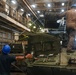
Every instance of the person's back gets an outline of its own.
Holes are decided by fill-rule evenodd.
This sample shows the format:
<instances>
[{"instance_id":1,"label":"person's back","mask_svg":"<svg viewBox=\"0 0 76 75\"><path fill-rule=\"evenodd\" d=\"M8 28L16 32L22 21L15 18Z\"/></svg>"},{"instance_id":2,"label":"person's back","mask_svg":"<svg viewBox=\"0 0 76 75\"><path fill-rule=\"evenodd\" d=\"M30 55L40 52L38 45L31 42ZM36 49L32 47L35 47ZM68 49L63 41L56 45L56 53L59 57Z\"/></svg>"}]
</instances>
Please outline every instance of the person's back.
<instances>
[{"instance_id":1,"label":"person's back","mask_svg":"<svg viewBox=\"0 0 76 75\"><path fill-rule=\"evenodd\" d=\"M27 59L32 59L34 57L30 54L25 55L27 56L20 56L22 55L18 56L10 55L9 54L11 50L10 46L7 44L8 45L4 45L1 52L2 52L0 55L0 75L10 75L10 71L11 63L17 60L22 60L26 58Z\"/></svg>"},{"instance_id":2,"label":"person's back","mask_svg":"<svg viewBox=\"0 0 76 75\"><path fill-rule=\"evenodd\" d=\"M1 54L0 57L0 75L10 75L10 67L12 62L15 61L15 57L14 56L10 56L6 54Z\"/></svg>"},{"instance_id":3,"label":"person's back","mask_svg":"<svg viewBox=\"0 0 76 75\"><path fill-rule=\"evenodd\" d=\"M7 54L10 53L11 48L10 47L9 45L5 45L2 49L2 53L0 55L0 75L10 75L10 67L12 62L16 60L16 57L15 56L11 56Z\"/></svg>"},{"instance_id":4,"label":"person's back","mask_svg":"<svg viewBox=\"0 0 76 75\"><path fill-rule=\"evenodd\" d=\"M59 16L63 16L61 17L66 16L66 29L69 40L68 38L67 51L68 52L72 51L72 49L75 49L73 47L76 34L76 4L72 4L71 8L72 9L68 10Z\"/></svg>"},{"instance_id":5,"label":"person's back","mask_svg":"<svg viewBox=\"0 0 76 75\"><path fill-rule=\"evenodd\" d=\"M67 28L71 28L75 29L76 27L76 9L72 8L72 9L67 11L66 14L66 19L67 17L66 22Z\"/></svg>"}]
</instances>

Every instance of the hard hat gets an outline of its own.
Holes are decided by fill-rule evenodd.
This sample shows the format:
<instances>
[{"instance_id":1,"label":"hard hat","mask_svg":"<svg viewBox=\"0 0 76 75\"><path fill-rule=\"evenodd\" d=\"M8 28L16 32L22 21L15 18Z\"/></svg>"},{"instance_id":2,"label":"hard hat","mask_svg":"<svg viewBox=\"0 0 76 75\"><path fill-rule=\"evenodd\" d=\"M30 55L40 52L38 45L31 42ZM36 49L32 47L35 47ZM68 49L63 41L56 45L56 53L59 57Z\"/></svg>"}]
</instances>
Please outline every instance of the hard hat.
<instances>
[{"instance_id":1,"label":"hard hat","mask_svg":"<svg viewBox=\"0 0 76 75\"><path fill-rule=\"evenodd\" d=\"M72 7L76 7L76 4L72 4L71 8Z\"/></svg>"},{"instance_id":2,"label":"hard hat","mask_svg":"<svg viewBox=\"0 0 76 75\"><path fill-rule=\"evenodd\" d=\"M6 54L10 53L11 48L10 47L9 45L4 45L2 49L2 52Z\"/></svg>"}]
</instances>

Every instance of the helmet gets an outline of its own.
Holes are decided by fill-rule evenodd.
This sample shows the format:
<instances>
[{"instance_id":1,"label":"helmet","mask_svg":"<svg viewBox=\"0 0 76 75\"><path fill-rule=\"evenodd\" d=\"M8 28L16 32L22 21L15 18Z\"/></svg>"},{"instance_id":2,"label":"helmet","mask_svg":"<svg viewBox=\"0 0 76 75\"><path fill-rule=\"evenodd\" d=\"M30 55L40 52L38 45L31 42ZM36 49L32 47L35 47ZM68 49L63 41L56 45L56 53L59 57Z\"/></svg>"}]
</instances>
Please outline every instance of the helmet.
<instances>
[{"instance_id":1,"label":"helmet","mask_svg":"<svg viewBox=\"0 0 76 75\"><path fill-rule=\"evenodd\" d=\"M6 54L10 53L11 48L10 47L9 45L5 45L4 47L3 45L2 52Z\"/></svg>"},{"instance_id":2,"label":"helmet","mask_svg":"<svg viewBox=\"0 0 76 75\"><path fill-rule=\"evenodd\" d=\"M72 4L71 8L72 7L76 7L76 4Z\"/></svg>"}]
</instances>

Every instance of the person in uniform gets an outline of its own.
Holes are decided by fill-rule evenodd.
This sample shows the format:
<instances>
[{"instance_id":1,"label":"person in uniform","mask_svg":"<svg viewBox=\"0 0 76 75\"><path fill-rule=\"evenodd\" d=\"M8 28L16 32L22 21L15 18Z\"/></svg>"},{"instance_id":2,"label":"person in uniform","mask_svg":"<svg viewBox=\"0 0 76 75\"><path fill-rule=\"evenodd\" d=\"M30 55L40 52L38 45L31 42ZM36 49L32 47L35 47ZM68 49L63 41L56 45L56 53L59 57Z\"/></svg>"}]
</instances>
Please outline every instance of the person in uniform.
<instances>
[{"instance_id":1,"label":"person in uniform","mask_svg":"<svg viewBox=\"0 0 76 75\"><path fill-rule=\"evenodd\" d=\"M67 47L67 51L72 51L72 49L74 41L76 34L76 4L74 4L72 5L70 10L68 10L59 16L66 16L66 28L69 38Z\"/></svg>"},{"instance_id":2,"label":"person in uniform","mask_svg":"<svg viewBox=\"0 0 76 75\"><path fill-rule=\"evenodd\" d=\"M32 55L30 54L25 55L27 56L17 56L9 55L9 54L11 50L10 46L8 44L4 46L3 45L2 52L0 55L0 75L10 75L10 71L11 63L17 60L21 60L25 58L31 59L32 57Z\"/></svg>"}]
</instances>

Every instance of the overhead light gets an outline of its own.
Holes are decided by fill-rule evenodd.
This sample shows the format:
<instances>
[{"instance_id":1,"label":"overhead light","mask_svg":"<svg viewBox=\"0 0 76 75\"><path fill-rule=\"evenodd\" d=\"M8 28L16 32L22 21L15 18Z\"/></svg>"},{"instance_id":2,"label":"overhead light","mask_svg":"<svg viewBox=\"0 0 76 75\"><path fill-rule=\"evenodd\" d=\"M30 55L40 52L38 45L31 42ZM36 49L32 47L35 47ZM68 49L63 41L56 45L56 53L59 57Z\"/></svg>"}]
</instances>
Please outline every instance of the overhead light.
<instances>
[{"instance_id":1,"label":"overhead light","mask_svg":"<svg viewBox=\"0 0 76 75\"><path fill-rule=\"evenodd\" d=\"M63 6L66 4L64 3L60 4Z\"/></svg>"},{"instance_id":2,"label":"overhead light","mask_svg":"<svg viewBox=\"0 0 76 75\"><path fill-rule=\"evenodd\" d=\"M31 16L29 13L28 16Z\"/></svg>"},{"instance_id":3,"label":"overhead light","mask_svg":"<svg viewBox=\"0 0 76 75\"><path fill-rule=\"evenodd\" d=\"M36 5L34 4L30 6L34 7L32 8L36 8Z\"/></svg>"},{"instance_id":4,"label":"overhead light","mask_svg":"<svg viewBox=\"0 0 76 75\"><path fill-rule=\"evenodd\" d=\"M37 13L40 13L40 11L37 11Z\"/></svg>"},{"instance_id":5,"label":"overhead light","mask_svg":"<svg viewBox=\"0 0 76 75\"><path fill-rule=\"evenodd\" d=\"M51 4L46 5L49 7L51 7Z\"/></svg>"},{"instance_id":6,"label":"overhead light","mask_svg":"<svg viewBox=\"0 0 76 75\"><path fill-rule=\"evenodd\" d=\"M37 26L32 27L35 29L36 27Z\"/></svg>"},{"instance_id":7,"label":"overhead light","mask_svg":"<svg viewBox=\"0 0 76 75\"><path fill-rule=\"evenodd\" d=\"M41 26L40 29L42 29Z\"/></svg>"},{"instance_id":8,"label":"overhead light","mask_svg":"<svg viewBox=\"0 0 76 75\"><path fill-rule=\"evenodd\" d=\"M40 31L44 33L45 32L44 29L40 29L42 30Z\"/></svg>"},{"instance_id":9,"label":"overhead light","mask_svg":"<svg viewBox=\"0 0 76 75\"><path fill-rule=\"evenodd\" d=\"M64 12L64 9L62 9L61 12Z\"/></svg>"},{"instance_id":10,"label":"overhead light","mask_svg":"<svg viewBox=\"0 0 76 75\"><path fill-rule=\"evenodd\" d=\"M10 1L14 4L16 4L16 0L14 0Z\"/></svg>"},{"instance_id":11,"label":"overhead light","mask_svg":"<svg viewBox=\"0 0 76 75\"><path fill-rule=\"evenodd\" d=\"M24 11L22 8L21 11Z\"/></svg>"},{"instance_id":12,"label":"overhead light","mask_svg":"<svg viewBox=\"0 0 76 75\"><path fill-rule=\"evenodd\" d=\"M40 17L44 17L43 13L42 15L41 13Z\"/></svg>"},{"instance_id":13,"label":"overhead light","mask_svg":"<svg viewBox=\"0 0 76 75\"><path fill-rule=\"evenodd\" d=\"M53 10L48 10L51 11Z\"/></svg>"},{"instance_id":14,"label":"overhead light","mask_svg":"<svg viewBox=\"0 0 76 75\"><path fill-rule=\"evenodd\" d=\"M33 24L30 23L27 25L31 26Z\"/></svg>"}]
</instances>

